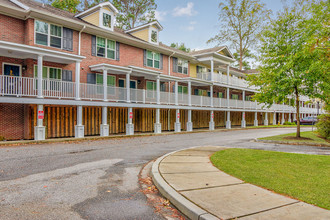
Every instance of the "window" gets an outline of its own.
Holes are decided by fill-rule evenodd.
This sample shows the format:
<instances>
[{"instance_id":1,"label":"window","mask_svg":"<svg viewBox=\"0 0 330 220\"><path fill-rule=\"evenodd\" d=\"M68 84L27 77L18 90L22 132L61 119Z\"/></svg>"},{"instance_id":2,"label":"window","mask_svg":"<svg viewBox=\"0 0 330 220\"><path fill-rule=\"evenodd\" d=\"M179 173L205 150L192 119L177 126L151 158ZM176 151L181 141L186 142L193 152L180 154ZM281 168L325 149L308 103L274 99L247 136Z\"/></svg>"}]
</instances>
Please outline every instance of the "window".
<instances>
[{"instance_id":1,"label":"window","mask_svg":"<svg viewBox=\"0 0 330 220\"><path fill-rule=\"evenodd\" d=\"M201 96L207 96L207 91L206 90L198 89L198 95Z\"/></svg>"},{"instance_id":2,"label":"window","mask_svg":"<svg viewBox=\"0 0 330 220\"><path fill-rule=\"evenodd\" d=\"M158 41L157 31L153 30L151 32L151 42L155 43L159 42Z\"/></svg>"},{"instance_id":3,"label":"window","mask_svg":"<svg viewBox=\"0 0 330 220\"><path fill-rule=\"evenodd\" d=\"M231 94L231 99L238 100L239 98L238 94Z\"/></svg>"},{"instance_id":4,"label":"window","mask_svg":"<svg viewBox=\"0 0 330 220\"><path fill-rule=\"evenodd\" d=\"M104 57L112 59L115 59L116 53L116 42L112 40L107 39L99 37L96 37L96 55L100 57Z\"/></svg>"},{"instance_id":5,"label":"window","mask_svg":"<svg viewBox=\"0 0 330 220\"><path fill-rule=\"evenodd\" d=\"M207 72L207 68L206 67L198 66L197 67L197 73L206 73Z\"/></svg>"},{"instance_id":6,"label":"window","mask_svg":"<svg viewBox=\"0 0 330 220\"><path fill-rule=\"evenodd\" d=\"M146 91L148 99L149 98L156 98L156 92L155 92L157 88L157 83L152 81L147 81L146 84L147 91Z\"/></svg>"},{"instance_id":7,"label":"window","mask_svg":"<svg viewBox=\"0 0 330 220\"><path fill-rule=\"evenodd\" d=\"M188 94L188 87L186 86L178 86L178 93L179 93L182 94L180 93L184 94Z\"/></svg>"},{"instance_id":8,"label":"window","mask_svg":"<svg viewBox=\"0 0 330 220\"><path fill-rule=\"evenodd\" d=\"M42 77L42 78L47 80L47 81L43 83L43 89L46 90L50 90L54 91L62 89L61 88L61 84L59 84L53 81L55 81L61 81L62 77L62 69L58 68L50 67L43 66ZM34 67L34 75L36 79L38 76L38 67L36 64ZM52 81L48 81L48 80L52 80ZM36 87L37 89L37 84Z\"/></svg>"},{"instance_id":9,"label":"window","mask_svg":"<svg viewBox=\"0 0 330 220\"><path fill-rule=\"evenodd\" d=\"M103 25L104 27L111 28L111 15L107 14L108 13L103 13Z\"/></svg>"},{"instance_id":10,"label":"window","mask_svg":"<svg viewBox=\"0 0 330 220\"><path fill-rule=\"evenodd\" d=\"M158 68L159 70L160 66L160 53L156 53L151 51L147 51L147 66L149 67Z\"/></svg>"},{"instance_id":11,"label":"window","mask_svg":"<svg viewBox=\"0 0 330 220\"><path fill-rule=\"evenodd\" d=\"M245 101L251 101L251 99L252 101L251 96L245 96Z\"/></svg>"},{"instance_id":12,"label":"window","mask_svg":"<svg viewBox=\"0 0 330 220\"><path fill-rule=\"evenodd\" d=\"M36 20L35 23L35 43L37 44L59 48L63 47L62 46L62 28L63 27L52 24L48 24L48 23Z\"/></svg>"},{"instance_id":13,"label":"window","mask_svg":"<svg viewBox=\"0 0 330 220\"><path fill-rule=\"evenodd\" d=\"M224 98L224 93L222 92L218 92L218 98Z\"/></svg>"},{"instance_id":14,"label":"window","mask_svg":"<svg viewBox=\"0 0 330 220\"><path fill-rule=\"evenodd\" d=\"M188 74L188 61L186 60L178 59L178 73Z\"/></svg>"}]
</instances>

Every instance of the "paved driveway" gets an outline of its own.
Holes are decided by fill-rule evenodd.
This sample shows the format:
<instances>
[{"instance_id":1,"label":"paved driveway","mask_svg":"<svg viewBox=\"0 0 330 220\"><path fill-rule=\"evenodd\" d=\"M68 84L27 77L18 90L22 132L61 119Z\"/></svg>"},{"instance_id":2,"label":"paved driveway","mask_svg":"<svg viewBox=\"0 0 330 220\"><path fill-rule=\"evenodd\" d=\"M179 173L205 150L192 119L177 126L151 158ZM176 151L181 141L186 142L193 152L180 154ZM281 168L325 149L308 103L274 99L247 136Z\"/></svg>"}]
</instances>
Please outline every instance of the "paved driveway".
<instances>
[{"instance_id":1,"label":"paved driveway","mask_svg":"<svg viewBox=\"0 0 330 220\"><path fill-rule=\"evenodd\" d=\"M17 147L0 148L0 219L163 219L147 202L144 194L140 192L138 181L138 174L144 164L168 152L189 147L209 145L238 147L317 154L330 154L330 151L324 148L301 146L272 145L268 144L251 142L254 138L294 132L293 128L274 129L234 130L223 132L209 132L172 135L89 141L77 143L59 143L36 145L29 145ZM310 128L302 128L306 130Z\"/></svg>"}]
</instances>

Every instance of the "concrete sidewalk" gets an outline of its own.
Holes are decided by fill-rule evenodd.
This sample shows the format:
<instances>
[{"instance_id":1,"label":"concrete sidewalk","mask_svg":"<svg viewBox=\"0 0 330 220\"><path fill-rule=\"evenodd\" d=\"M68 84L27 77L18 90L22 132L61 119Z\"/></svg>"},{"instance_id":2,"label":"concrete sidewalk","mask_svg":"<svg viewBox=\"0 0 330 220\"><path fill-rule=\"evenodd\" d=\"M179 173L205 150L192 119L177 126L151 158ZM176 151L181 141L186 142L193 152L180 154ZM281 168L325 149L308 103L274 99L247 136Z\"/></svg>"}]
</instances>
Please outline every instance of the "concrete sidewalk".
<instances>
[{"instance_id":1,"label":"concrete sidewalk","mask_svg":"<svg viewBox=\"0 0 330 220\"><path fill-rule=\"evenodd\" d=\"M197 220L204 219L309 219L330 219L330 211L293 199L280 195L259 187L246 183L223 172L214 167L210 161L209 156L218 151L227 148L212 146L192 148L171 153L157 159L152 168L152 175L154 183L162 194L183 213L191 219Z\"/></svg>"}]
</instances>

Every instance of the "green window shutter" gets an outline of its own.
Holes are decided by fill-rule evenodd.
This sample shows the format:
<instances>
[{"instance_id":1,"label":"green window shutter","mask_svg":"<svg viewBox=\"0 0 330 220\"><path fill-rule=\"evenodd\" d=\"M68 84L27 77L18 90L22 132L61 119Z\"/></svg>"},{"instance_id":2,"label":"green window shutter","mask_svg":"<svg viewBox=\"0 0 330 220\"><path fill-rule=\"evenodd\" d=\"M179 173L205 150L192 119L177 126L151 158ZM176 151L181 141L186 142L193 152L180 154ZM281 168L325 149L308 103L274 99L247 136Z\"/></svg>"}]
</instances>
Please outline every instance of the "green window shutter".
<instances>
[{"instance_id":1,"label":"green window shutter","mask_svg":"<svg viewBox=\"0 0 330 220\"><path fill-rule=\"evenodd\" d=\"M117 77L108 75L107 78L107 85L109 86L113 86L113 88L116 84L116 78Z\"/></svg>"},{"instance_id":2,"label":"green window shutter","mask_svg":"<svg viewBox=\"0 0 330 220\"><path fill-rule=\"evenodd\" d=\"M103 84L103 75L99 74L96 74L96 84L101 85Z\"/></svg>"},{"instance_id":3,"label":"green window shutter","mask_svg":"<svg viewBox=\"0 0 330 220\"><path fill-rule=\"evenodd\" d=\"M34 75L37 79L37 66L34 66Z\"/></svg>"},{"instance_id":4,"label":"green window shutter","mask_svg":"<svg viewBox=\"0 0 330 220\"><path fill-rule=\"evenodd\" d=\"M183 92L184 94L188 94L188 87L186 86L183 87Z\"/></svg>"},{"instance_id":5,"label":"green window shutter","mask_svg":"<svg viewBox=\"0 0 330 220\"><path fill-rule=\"evenodd\" d=\"M43 67L43 78L47 78L47 67Z\"/></svg>"},{"instance_id":6,"label":"green window shutter","mask_svg":"<svg viewBox=\"0 0 330 220\"><path fill-rule=\"evenodd\" d=\"M157 90L157 83L155 82L153 82L153 90Z\"/></svg>"},{"instance_id":7,"label":"green window shutter","mask_svg":"<svg viewBox=\"0 0 330 220\"><path fill-rule=\"evenodd\" d=\"M182 93L182 86L178 86L178 93Z\"/></svg>"},{"instance_id":8,"label":"green window shutter","mask_svg":"<svg viewBox=\"0 0 330 220\"><path fill-rule=\"evenodd\" d=\"M153 82L149 81L147 81L146 84L147 90L153 90Z\"/></svg>"}]
</instances>

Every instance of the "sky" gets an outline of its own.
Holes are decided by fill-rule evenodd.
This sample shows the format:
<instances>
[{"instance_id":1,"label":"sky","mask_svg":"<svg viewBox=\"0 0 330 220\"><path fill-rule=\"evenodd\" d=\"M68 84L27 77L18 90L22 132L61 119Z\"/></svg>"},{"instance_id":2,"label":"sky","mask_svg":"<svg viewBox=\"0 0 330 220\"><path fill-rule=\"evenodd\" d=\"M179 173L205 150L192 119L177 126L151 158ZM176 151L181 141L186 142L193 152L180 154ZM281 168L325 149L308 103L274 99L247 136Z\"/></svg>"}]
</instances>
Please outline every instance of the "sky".
<instances>
[{"instance_id":1,"label":"sky","mask_svg":"<svg viewBox=\"0 0 330 220\"><path fill-rule=\"evenodd\" d=\"M223 0L156 0L157 7L156 14L156 18L164 28L162 32L159 33L160 41L168 45L172 43L179 43L184 42L187 48L199 50L216 46L215 43L208 44L205 42L220 32L220 29L218 19L219 10L218 5ZM279 10L283 10L283 5L281 0L261 0L261 2L265 3L267 8L272 10L274 15Z\"/></svg>"}]
</instances>

